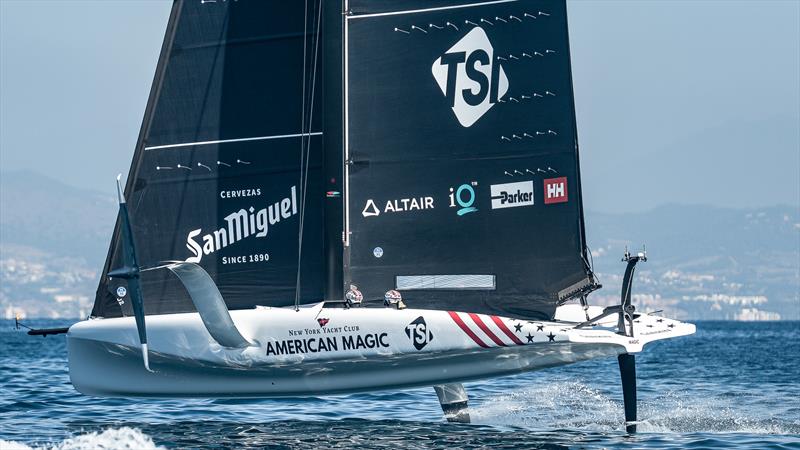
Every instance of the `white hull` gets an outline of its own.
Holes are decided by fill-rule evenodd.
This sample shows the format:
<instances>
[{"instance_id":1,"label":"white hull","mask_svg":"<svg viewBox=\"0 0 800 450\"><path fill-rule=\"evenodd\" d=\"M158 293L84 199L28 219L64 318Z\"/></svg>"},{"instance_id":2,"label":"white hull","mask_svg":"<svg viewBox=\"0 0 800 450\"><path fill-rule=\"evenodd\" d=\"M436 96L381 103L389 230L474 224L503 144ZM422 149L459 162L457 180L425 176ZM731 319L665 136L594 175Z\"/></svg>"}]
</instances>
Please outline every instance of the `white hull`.
<instances>
[{"instance_id":1,"label":"white hull","mask_svg":"<svg viewBox=\"0 0 800 450\"><path fill-rule=\"evenodd\" d=\"M211 336L197 313L146 316L151 372L144 369L134 318L88 320L72 325L68 334L70 377L75 388L84 394L106 396L128 396L265 397L319 395L444 384L512 374L563 365L584 360L640 351L647 342L694 333L694 325L643 314L637 320L634 339L616 334L616 316L611 316L599 326L578 329L574 326L586 317L578 305L562 306L556 313L557 322L524 321L493 316L430 310L362 308L347 309L324 308L319 304L300 308L259 308L230 312L236 327L253 345L243 349L221 347ZM589 311L593 317L603 308L595 308Z\"/></svg>"}]
</instances>

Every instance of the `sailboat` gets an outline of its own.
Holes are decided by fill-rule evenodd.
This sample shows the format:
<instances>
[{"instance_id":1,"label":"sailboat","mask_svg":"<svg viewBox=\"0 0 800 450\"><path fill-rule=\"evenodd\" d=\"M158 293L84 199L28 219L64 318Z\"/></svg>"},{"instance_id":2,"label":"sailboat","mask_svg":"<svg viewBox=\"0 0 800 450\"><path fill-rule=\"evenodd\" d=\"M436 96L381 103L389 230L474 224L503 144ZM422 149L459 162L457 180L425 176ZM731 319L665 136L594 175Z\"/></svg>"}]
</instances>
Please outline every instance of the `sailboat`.
<instances>
[{"instance_id":1,"label":"sailboat","mask_svg":"<svg viewBox=\"0 0 800 450\"><path fill-rule=\"evenodd\" d=\"M175 0L126 184L118 183L120 210L90 319L72 325L67 333L70 379L78 392L98 396L191 397L256 397L309 396L433 386L448 420L469 422L468 398L463 382L549 368L596 358L619 358L627 430L636 429L635 355L651 342L695 333L694 325L635 310L631 296L634 268L648 256L628 253L620 304L606 307L590 305L589 294L600 288L586 243L565 0L466 0L338 1Z\"/></svg>"}]
</instances>

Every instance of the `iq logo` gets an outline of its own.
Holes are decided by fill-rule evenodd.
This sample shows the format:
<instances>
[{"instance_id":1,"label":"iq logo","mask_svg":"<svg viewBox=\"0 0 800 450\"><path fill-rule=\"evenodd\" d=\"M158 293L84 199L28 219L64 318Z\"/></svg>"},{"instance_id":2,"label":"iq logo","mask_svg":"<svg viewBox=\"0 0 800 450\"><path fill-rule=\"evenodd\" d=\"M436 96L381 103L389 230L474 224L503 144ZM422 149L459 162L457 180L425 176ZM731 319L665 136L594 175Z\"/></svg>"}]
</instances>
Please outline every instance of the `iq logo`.
<instances>
[{"instance_id":1,"label":"iq logo","mask_svg":"<svg viewBox=\"0 0 800 450\"><path fill-rule=\"evenodd\" d=\"M563 203L568 201L567 182L567 177L558 177L560 178L544 179L544 203L546 204Z\"/></svg>"},{"instance_id":2,"label":"iq logo","mask_svg":"<svg viewBox=\"0 0 800 450\"><path fill-rule=\"evenodd\" d=\"M450 208L459 207L457 214L460 216L477 211L477 208L473 206L475 201L475 195L474 186L477 186L477 182L472 182L469 184L463 184L456 188L451 187L449 196L450 200Z\"/></svg>"},{"instance_id":3,"label":"iq logo","mask_svg":"<svg viewBox=\"0 0 800 450\"><path fill-rule=\"evenodd\" d=\"M492 46L484 30L480 27L475 27L433 63L431 70L434 78L447 99L459 123L464 127L470 127L479 119L500 99L505 95L509 88L508 78L499 62L494 58Z\"/></svg>"}]
</instances>

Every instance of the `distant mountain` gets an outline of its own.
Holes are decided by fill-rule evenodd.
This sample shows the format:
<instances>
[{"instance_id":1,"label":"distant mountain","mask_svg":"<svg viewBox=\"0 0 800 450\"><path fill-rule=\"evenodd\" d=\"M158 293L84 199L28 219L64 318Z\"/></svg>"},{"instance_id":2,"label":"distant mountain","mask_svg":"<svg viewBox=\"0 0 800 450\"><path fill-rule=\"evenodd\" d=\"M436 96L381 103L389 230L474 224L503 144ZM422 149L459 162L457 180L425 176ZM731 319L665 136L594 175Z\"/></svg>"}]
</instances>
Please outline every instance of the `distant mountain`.
<instances>
[{"instance_id":1,"label":"distant mountain","mask_svg":"<svg viewBox=\"0 0 800 450\"><path fill-rule=\"evenodd\" d=\"M71 187L46 176L30 171L1 171L0 176L0 317L11 318L19 312L32 317L84 317L89 313L115 221L117 209L113 194L107 195Z\"/></svg>"},{"instance_id":2,"label":"distant mountain","mask_svg":"<svg viewBox=\"0 0 800 450\"><path fill-rule=\"evenodd\" d=\"M46 176L30 171L1 171L0 176L0 244L11 244L19 246L28 246L52 255L82 259L93 265L102 264L107 251L117 212L113 180L109 180L109 190L107 194L71 187Z\"/></svg>"},{"instance_id":3,"label":"distant mountain","mask_svg":"<svg viewBox=\"0 0 800 450\"><path fill-rule=\"evenodd\" d=\"M666 205L650 211L632 214L609 214L590 211L586 213L587 239L592 251L594 267L605 288L589 296L591 303L609 304L618 302L624 264L620 262L625 246L636 252L646 243L649 261L639 266L634 286L634 299L640 310L664 309L667 314L685 319L730 319L735 320L800 319L800 208L789 206L749 209L731 209L702 206ZM106 254L117 211L112 184L108 194L73 188L35 172L0 172L0 316L11 318L18 310L35 317L80 317L88 314Z\"/></svg>"},{"instance_id":4,"label":"distant mountain","mask_svg":"<svg viewBox=\"0 0 800 450\"><path fill-rule=\"evenodd\" d=\"M647 212L632 214L607 214L592 212L586 213L587 237L594 259L595 268L607 288L594 296L604 297L607 302L617 302L624 265L620 261L626 245L632 251L638 251L646 244L649 261L638 267L634 290L640 297L639 303L652 308L663 308L680 317L710 319L767 319L781 317L785 319L800 319L800 207L780 206L752 209L730 209L701 206L666 205Z\"/></svg>"}]
</instances>

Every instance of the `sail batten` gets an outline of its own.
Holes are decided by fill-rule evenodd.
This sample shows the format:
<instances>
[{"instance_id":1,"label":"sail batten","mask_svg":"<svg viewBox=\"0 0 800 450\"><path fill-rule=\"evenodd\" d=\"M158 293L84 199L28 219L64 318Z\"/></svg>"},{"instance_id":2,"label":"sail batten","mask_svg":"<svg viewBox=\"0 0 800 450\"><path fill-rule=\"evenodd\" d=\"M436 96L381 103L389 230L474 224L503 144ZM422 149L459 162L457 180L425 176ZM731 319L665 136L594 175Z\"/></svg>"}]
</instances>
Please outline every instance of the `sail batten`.
<instances>
[{"instance_id":1,"label":"sail batten","mask_svg":"<svg viewBox=\"0 0 800 450\"><path fill-rule=\"evenodd\" d=\"M361 1L355 1L351 2L351 14L347 19L352 19L412 14L425 13L435 11L442 11L456 9L467 8L507 3L519 1L520 0L496 0L476 2L465 2L461 1L449 2L437 2L440 3L456 3L453 4L435 7L399 10L383 10L387 7L381 7L369 2L363 0ZM357 12L362 9L361 4L366 3L363 7L365 11L376 10L379 12Z\"/></svg>"},{"instance_id":2,"label":"sail batten","mask_svg":"<svg viewBox=\"0 0 800 450\"><path fill-rule=\"evenodd\" d=\"M265 140L279 139L298 138L306 136L320 136L324 132L318 131L319 132L300 133L279 135L238 138L219 140L179 143L145 147L144 150L152 150L185 147L190 147L203 145L220 144L240 142L258 141Z\"/></svg>"}]
</instances>

